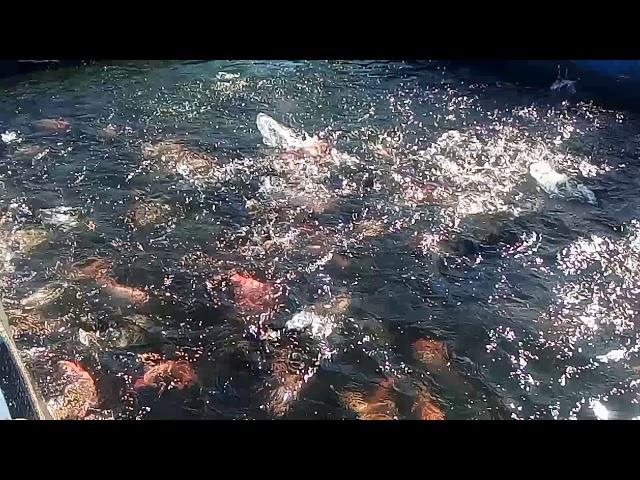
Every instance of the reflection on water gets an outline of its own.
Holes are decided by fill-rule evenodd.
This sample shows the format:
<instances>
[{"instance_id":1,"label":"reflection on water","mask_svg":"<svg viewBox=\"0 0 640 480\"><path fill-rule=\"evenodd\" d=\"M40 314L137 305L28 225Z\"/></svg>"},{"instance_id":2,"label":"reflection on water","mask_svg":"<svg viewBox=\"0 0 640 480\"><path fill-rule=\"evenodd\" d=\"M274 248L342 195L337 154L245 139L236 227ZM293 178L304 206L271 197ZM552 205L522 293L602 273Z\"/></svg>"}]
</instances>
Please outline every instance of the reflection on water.
<instances>
[{"instance_id":1,"label":"reflection on water","mask_svg":"<svg viewBox=\"0 0 640 480\"><path fill-rule=\"evenodd\" d=\"M359 418L363 419L630 418L639 416L640 363L637 320L639 283L638 120L629 114L559 99L545 91L522 89L430 63L344 62L214 62L128 62L37 74L18 85L3 83L0 95L0 252L3 299L17 344L57 418Z\"/></svg>"}]
</instances>

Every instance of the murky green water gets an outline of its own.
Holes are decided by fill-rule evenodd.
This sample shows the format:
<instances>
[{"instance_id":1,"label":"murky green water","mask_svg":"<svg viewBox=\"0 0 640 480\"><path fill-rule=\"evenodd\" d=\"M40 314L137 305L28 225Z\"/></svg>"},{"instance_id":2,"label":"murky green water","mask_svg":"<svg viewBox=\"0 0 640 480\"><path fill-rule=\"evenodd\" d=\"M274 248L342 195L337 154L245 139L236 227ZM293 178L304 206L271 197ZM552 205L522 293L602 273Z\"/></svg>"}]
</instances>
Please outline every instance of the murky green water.
<instances>
[{"instance_id":1,"label":"murky green water","mask_svg":"<svg viewBox=\"0 0 640 480\"><path fill-rule=\"evenodd\" d=\"M525 418L631 418L639 416L637 291L640 245L637 237L639 120L630 114L563 100L547 91L520 88L436 63L338 62L212 62L133 62L43 73L0 86L0 130L8 135L0 146L0 206L2 210L3 296L17 342L45 397L52 402L64 392L55 369L57 361L76 361L96 383L97 395L85 415L94 418L420 418L425 397L434 410L451 419ZM325 138L335 150L325 158L290 155L264 145L255 120L263 112L282 124ZM545 192L528 173L531 163L544 161L595 193L595 204ZM178 163L142 154L160 143L181 149ZM105 275L93 278L78 271L91 258L104 259ZM293 318L314 323L299 331L291 328ZM263 293L256 299L241 292L252 285ZM429 345L438 352L420 357L420 345ZM42 119L64 119L69 125L46 123ZM314 311L317 317L294 315Z\"/></svg>"}]
</instances>

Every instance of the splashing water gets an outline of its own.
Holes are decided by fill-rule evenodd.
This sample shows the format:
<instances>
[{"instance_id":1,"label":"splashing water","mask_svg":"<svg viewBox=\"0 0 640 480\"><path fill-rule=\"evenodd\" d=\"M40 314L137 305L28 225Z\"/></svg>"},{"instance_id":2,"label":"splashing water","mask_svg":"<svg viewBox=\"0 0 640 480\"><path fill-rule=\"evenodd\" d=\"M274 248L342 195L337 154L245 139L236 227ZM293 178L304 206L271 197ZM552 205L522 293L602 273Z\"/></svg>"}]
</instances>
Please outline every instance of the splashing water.
<instances>
[{"instance_id":1,"label":"splashing water","mask_svg":"<svg viewBox=\"0 0 640 480\"><path fill-rule=\"evenodd\" d=\"M448 68L442 62L213 62L131 62L91 66L79 71L38 73L22 84L7 84L0 97L0 180L2 292L16 342L48 403L63 417L102 418L638 418L640 364L638 334L639 201L638 190L639 119L632 114L556 98L547 90L524 89ZM59 365L67 365L68 374L59 380Z\"/></svg>"}]
</instances>

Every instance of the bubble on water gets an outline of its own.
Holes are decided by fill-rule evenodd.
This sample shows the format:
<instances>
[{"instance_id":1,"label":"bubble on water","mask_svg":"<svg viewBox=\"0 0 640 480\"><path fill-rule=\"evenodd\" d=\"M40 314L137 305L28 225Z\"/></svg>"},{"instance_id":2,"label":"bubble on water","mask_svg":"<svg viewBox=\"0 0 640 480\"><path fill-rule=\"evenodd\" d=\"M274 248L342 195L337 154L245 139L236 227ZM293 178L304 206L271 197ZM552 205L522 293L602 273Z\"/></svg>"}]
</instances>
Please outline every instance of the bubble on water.
<instances>
[{"instance_id":1,"label":"bubble on water","mask_svg":"<svg viewBox=\"0 0 640 480\"><path fill-rule=\"evenodd\" d=\"M21 132L17 131L5 131L4 133L0 134L0 139L6 144L15 143L19 143L23 141L23 139L19 136Z\"/></svg>"}]
</instances>

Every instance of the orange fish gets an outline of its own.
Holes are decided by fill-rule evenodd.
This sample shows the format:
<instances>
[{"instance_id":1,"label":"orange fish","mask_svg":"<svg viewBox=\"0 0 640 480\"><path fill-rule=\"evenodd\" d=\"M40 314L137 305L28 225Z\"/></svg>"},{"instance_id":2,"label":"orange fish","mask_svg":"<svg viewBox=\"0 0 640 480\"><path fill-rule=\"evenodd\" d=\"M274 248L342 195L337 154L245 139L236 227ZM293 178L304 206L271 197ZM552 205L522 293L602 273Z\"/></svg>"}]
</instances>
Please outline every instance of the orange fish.
<instances>
[{"instance_id":1,"label":"orange fish","mask_svg":"<svg viewBox=\"0 0 640 480\"><path fill-rule=\"evenodd\" d=\"M34 122L34 125L41 130L49 132L62 132L67 131L70 127L70 123L62 118L57 119L45 119L39 120Z\"/></svg>"},{"instance_id":2,"label":"orange fish","mask_svg":"<svg viewBox=\"0 0 640 480\"><path fill-rule=\"evenodd\" d=\"M94 280L111 295L115 297L127 300L132 304L137 306L144 305L149 299L149 295L144 291L140 289L123 285L119 283L108 275L110 267L107 260L99 258L90 258L83 266L77 266L72 268L72 273L79 277Z\"/></svg>"},{"instance_id":3,"label":"orange fish","mask_svg":"<svg viewBox=\"0 0 640 480\"><path fill-rule=\"evenodd\" d=\"M412 410L413 414L420 420L445 420L445 414L436 403L432 396L427 392L420 389L416 397Z\"/></svg>"},{"instance_id":4,"label":"orange fish","mask_svg":"<svg viewBox=\"0 0 640 480\"><path fill-rule=\"evenodd\" d=\"M415 359L419 361L428 369L430 373L437 376L439 384L444 387L450 389L456 389L462 391L466 391L467 395L472 395L475 389L456 369L451 367L451 357L447 348L443 342L431 339L422 338L413 343L413 355Z\"/></svg>"},{"instance_id":5,"label":"orange fish","mask_svg":"<svg viewBox=\"0 0 640 480\"><path fill-rule=\"evenodd\" d=\"M151 366L145 366L145 374L135 382L133 388L136 390L146 387L154 387L163 390L169 386L172 386L181 390L189 387L195 384L197 380L196 374L189 362L182 360L175 361L171 360L167 361L163 361L158 364Z\"/></svg>"},{"instance_id":6,"label":"orange fish","mask_svg":"<svg viewBox=\"0 0 640 480\"><path fill-rule=\"evenodd\" d=\"M98 400L98 395L94 381L88 372L76 363L69 361L59 361L57 364L58 373L65 384L62 396L51 403L52 416L56 419L76 420L85 418L89 409L97 404Z\"/></svg>"},{"instance_id":7,"label":"orange fish","mask_svg":"<svg viewBox=\"0 0 640 480\"><path fill-rule=\"evenodd\" d=\"M74 265L71 270L76 275L81 278L86 278L96 280L103 278L107 278L107 273L110 267L109 263L106 259L98 258L90 258L82 265L78 266Z\"/></svg>"},{"instance_id":8,"label":"orange fish","mask_svg":"<svg viewBox=\"0 0 640 480\"><path fill-rule=\"evenodd\" d=\"M149 296L145 291L137 288L123 285L110 278L107 278L102 286L110 295L127 300L131 305L141 306L148 302Z\"/></svg>"},{"instance_id":9,"label":"orange fish","mask_svg":"<svg viewBox=\"0 0 640 480\"><path fill-rule=\"evenodd\" d=\"M299 352L294 348L285 346L275 350L271 365L271 369L272 375L271 379L273 388L268 394L268 399L266 405L267 410L275 416L280 417L286 414L293 402L297 400L303 388L315 372L316 368L312 365L307 364L301 360Z\"/></svg>"},{"instance_id":10,"label":"orange fish","mask_svg":"<svg viewBox=\"0 0 640 480\"><path fill-rule=\"evenodd\" d=\"M355 390L348 390L339 395L344 406L356 413L359 419L364 420L393 420L398 418L398 412L397 407L392 398L393 380L385 379L377 385L374 391L368 396L363 395L361 391Z\"/></svg>"},{"instance_id":11,"label":"orange fish","mask_svg":"<svg viewBox=\"0 0 640 480\"><path fill-rule=\"evenodd\" d=\"M415 359L430 367L441 368L448 365L450 361L450 357L446 346L443 342L431 339L422 338L416 341L412 344L413 354Z\"/></svg>"},{"instance_id":12,"label":"orange fish","mask_svg":"<svg viewBox=\"0 0 640 480\"><path fill-rule=\"evenodd\" d=\"M264 312L273 309L275 305L275 301L278 295L273 286L269 284L259 281L246 274L235 273L229 277L234 289L234 295L236 299L236 304L240 311L248 313Z\"/></svg>"}]
</instances>

